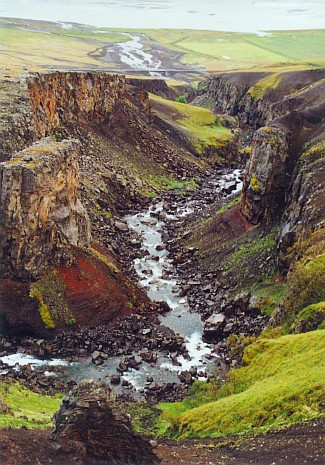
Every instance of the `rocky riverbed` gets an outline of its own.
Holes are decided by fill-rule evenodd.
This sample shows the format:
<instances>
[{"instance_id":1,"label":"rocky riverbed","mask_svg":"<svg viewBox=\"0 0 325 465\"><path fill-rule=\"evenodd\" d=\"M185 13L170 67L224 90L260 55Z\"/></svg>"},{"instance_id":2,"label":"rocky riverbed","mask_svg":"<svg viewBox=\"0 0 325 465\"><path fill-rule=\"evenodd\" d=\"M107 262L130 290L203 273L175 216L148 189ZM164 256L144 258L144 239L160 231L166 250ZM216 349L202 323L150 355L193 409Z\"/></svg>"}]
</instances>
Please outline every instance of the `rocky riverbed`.
<instances>
[{"instance_id":1,"label":"rocky riverbed","mask_svg":"<svg viewBox=\"0 0 325 465\"><path fill-rule=\"evenodd\" d=\"M125 265L129 264L128 272L138 281L154 303L141 312L119 319L112 325L64 332L50 340L36 339L29 337L3 337L1 341L1 377L17 379L39 391L65 390L84 379L103 380L114 387L120 396L156 402L160 400L176 400L182 398L195 378L203 379L215 376L216 368L221 378L228 364L227 351L224 339L233 330L247 327L259 330L264 323L262 316L250 310L249 297L243 296L223 313L219 307L222 296L226 301L226 293L219 290L213 272L203 275L197 267L195 248L183 248L181 241L192 233L185 228L190 218L206 215L210 205L223 204L241 190L241 170L219 170L201 188L183 195L172 191L152 203L147 210L128 215L115 223L115 247L119 246Z\"/></svg>"}]
</instances>

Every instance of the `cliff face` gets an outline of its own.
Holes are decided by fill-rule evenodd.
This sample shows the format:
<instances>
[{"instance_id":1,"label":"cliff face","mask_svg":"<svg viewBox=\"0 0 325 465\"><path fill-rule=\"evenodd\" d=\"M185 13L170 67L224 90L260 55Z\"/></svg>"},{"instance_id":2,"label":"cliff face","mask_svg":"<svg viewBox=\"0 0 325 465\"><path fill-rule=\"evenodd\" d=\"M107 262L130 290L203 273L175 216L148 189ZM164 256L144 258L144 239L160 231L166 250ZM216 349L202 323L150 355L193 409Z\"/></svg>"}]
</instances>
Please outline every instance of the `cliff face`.
<instances>
[{"instance_id":1,"label":"cliff face","mask_svg":"<svg viewBox=\"0 0 325 465\"><path fill-rule=\"evenodd\" d=\"M105 223L105 244L111 247L111 239L106 233L114 234L114 221L109 222L110 212L106 212L111 194L115 203L113 172L117 177L124 169L131 176L125 161L129 156L129 146L138 155L139 147L134 147L141 136L139 129L144 121L150 128L151 116L148 95L145 91L127 86L124 79L113 75L90 73L53 73L43 76L35 75L26 82L0 83L5 91L0 107L0 131L2 138L0 145L0 187L1 199L0 220L0 326L8 331L29 333L45 336L55 329L61 330L73 322L81 326L107 324L117 317L142 309L149 302L144 293L123 274L114 254L107 255L104 248L101 252L89 247L91 239L89 218L83 204L88 208L92 221L92 227L98 223L102 231ZM124 203L127 184L122 176L120 202ZM79 195L79 178L82 182L81 201ZM120 140L127 146L124 155ZM104 214L99 219L98 211ZM102 211L98 201L104 206ZM147 140L145 146L149 150Z\"/></svg>"},{"instance_id":2,"label":"cliff face","mask_svg":"<svg viewBox=\"0 0 325 465\"><path fill-rule=\"evenodd\" d=\"M243 215L253 224L257 224L263 220L266 224L273 221L282 214L282 206L284 202L285 166L288 150L288 137L285 131L278 128L264 127L254 133L252 144L252 150L250 158L247 164L243 184L243 188L241 200Z\"/></svg>"},{"instance_id":3,"label":"cliff face","mask_svg":"<svg viewBox=\"0 0 325 465\"><path fill-rule=\"evenodd\" d=\"M288 270L290 265L290 259L287 255L288 249L293 246L300 237L312 232L320 227L324 221L325 191L325 142L321 141L306 147L303 151L296 168L293 184L288 196L286 209L283 216L279 236L279 264L284 270Z\"/></svg>"},{"instance_id":4,"label":"cliff face","mask_svg":"<svg viewBox=\"0 0 325 465\"><path fill-rule=\"evenodd\" d=\"M109 115L115 104L120 99L125 92L125 81L116 75L89 73L54 73L52 74L40 76L35 79L31 79L28 83L30 98L33 110L33 119L35 128L39 136L47 135L50 131L60 126L74 123L75 122L100 124L108 121Z\"/></svg>"},{"instance_id":5,"label":"cliff face","mask_svg":"<svg viewBox=\"0 0 325 465\"><path fill-rule=\"evenodd\" d=\"M0 144L0 162L4 161L10 158L13 153L23 149L32 143L36 138L35 130L32 119L33 115L32 106L29 97L29 93L26 85L21 82L11 82L7 79L0 82Z\"/></svg>"},{"instance_id":6,"label":"cliff face","mask_svg":"<svg viewBox=\"0 0 325 465\"><path fill-rule=\"evenodd\" d=\"M323 176L324 172L324 129L323 124L325 112L325 70L308 70L306 71L282 73L235 73L212 76L200 87L206 99L214 99L216 110L237 117L241 126L257 130L252 139L250 158L247 163L241 200L241 211L252 224L277 222L280 216L279 263L286 271L291 262L287 257L288 250L300 236L317 229L324 214Z\"/></svg>"},{"instance_id":7,"label":"cliff face","mask_svg":"<svg viewBox=\"0 0 325 465\"><path fill-rule=\"evenodd\" d=\"M263 73L245 72L216 75L211 77L198 87L206 98L214 100L216 110L237 117L242 124L247 124L256 129L262 126L267 125L273 120L289 113L293 111L290 101L299 91L307 88L324 79L325 75L325 70L310 70L306 71L282 73Z\"/></svg>"},{"instance_id":8,"label":"cliff face","mask_svg":"<svg viewBox=\"0 0 325 465\"><path fill-rule=\"evenodd\" d=\"M76 141L68 141L58 142L48 139L37 143L17 154L9 161L0 164L1 221L0 226L0 248L2 252L2 267L4 271L4 277L13 277L26 279L37 278L42 274L49 265L68 260L66 246L72 245L87 247L90 242L90 224L87 214L78 197L79 173L78 166L79 146Z\"/></svg>"}]
</instances>

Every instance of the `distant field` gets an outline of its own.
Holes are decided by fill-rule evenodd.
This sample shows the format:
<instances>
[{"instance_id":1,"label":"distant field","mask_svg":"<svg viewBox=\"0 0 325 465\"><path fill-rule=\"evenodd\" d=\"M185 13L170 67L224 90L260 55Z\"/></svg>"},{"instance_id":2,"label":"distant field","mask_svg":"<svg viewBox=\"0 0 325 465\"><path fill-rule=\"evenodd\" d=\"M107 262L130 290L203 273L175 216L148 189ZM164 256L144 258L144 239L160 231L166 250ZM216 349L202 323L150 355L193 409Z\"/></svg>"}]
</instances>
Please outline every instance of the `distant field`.
<instances>
[{"instance_id":1,"label":"distant field","mask_svg":"<svg viewBox=\"0 0 325 465\"><path fill-rule=\"evenodd\" d=\"M168 47L176 49L184 53L181 62L188 64L202 66L209 71L224 71L238 69L266 69L282 67L288 68L325 67L325 29L319 30L284 31L272 31L267 35L263 36L241 33L187 30L162 30L149 30L143 31L151 40L161 43Z\"/></svg>"},{"instance_id":2,"label":"distant field","mask_svg":"<svg viewBox=\"0 0 325 465\"><path fill-rule=\"evenodd\" d=\"M18 73L26 68L32 71L40 71L51 67L62 69L79 69L114 68L116 63L104 62L98 59L105 48L114 43L130 40L123 32L143 33L150 39L145 44L146 48L152 41L179 52L178 62L197 68L204 68L211 72L221 72L237 70L251 70L286 71L325 66L325 30L274 31L261 36L255 34L208 31L160 29L130 30L98 28L80 25L78 29L67 29L55 23L17 19L0 19L0 52L2 66ZM118 56L112 53L112 60L118 60Z\"/></svg>"}]
</instances>

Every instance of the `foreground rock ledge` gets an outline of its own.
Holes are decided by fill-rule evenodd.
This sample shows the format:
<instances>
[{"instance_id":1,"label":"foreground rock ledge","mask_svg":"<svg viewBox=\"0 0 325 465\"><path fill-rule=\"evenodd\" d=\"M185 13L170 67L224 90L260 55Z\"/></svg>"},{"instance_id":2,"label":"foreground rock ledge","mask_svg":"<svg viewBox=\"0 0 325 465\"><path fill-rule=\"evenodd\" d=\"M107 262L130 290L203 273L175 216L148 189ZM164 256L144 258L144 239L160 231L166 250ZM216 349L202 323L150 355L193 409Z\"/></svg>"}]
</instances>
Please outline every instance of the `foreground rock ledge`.
<instances>
[{"instance_id":1,"label":"foreground rock ledge","mask_svg":"<svg viewBox=\"0 0 325 465\"><path fill-rule=\"evenodd\" d=\"M158 463L159 459L154 455L150 442L146 439L135 433L128 416L120 412L115 405L115 395L107 385L83 382L68 396L63 399L60 409L55 417L55 429L50 436L53 446L53 450L61 453L74 454L85 464L89 463L116 465L149 465Z\"/></svg>"}]
</instances>

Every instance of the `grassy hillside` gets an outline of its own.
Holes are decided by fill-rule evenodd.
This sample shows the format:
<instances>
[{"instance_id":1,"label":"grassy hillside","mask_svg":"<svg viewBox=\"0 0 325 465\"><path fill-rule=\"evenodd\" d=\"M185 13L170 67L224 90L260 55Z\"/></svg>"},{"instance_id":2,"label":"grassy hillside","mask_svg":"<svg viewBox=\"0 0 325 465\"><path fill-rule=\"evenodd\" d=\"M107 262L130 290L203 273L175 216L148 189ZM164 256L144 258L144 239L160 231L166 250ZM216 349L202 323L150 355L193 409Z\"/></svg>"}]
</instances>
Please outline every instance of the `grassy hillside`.
<instances>
[{"instance_id":1,"label":"grassy hillside","mask_svg":"<svg viewBox=\"0 0 325 465\"><path fill-rule=\"evenodd\" d=\"M203 108L183 103L167 100L152 94L150 97L154 110L163 118L175 127L182 131L191 142L199 154L202 155L208 150L214 149L222 155L222 151L232 140L234 136L230 130L222 126L217 118L210 110Z\"/></svg>"},{"instance_id":2,"label":"grassy hillside","mask_svg":"<svg viewBox=\"0 0 325 465\"><path fill-rule=\"evenodd\" d=\"M265 431L324 416L322 403L325 395L325 331L319 330L310 333L283 336L276 339L261 339L253 345L247 347L244 353L244 361L247 366L229 371L229 380L224 386L214 392L210 390L206 396L201 395L200 406L193 408L200 398L196 392L194 402L190 399L184 402L172 404L162 404L163 413L162 418L166 425L172 426L174 434L181 438L194 437L219 437L232 434L240 434Z\"/></svg>"},{"instance_id":3,"label":"grassy hillside","mask_svg":"<svg viewBox=\"0 0 325 465\"><path fill-rule=\"evenodd\" d=\"M38 394L17 384L7 384L0 381L0 428L6 427L17 428L24 426L31 428L47 427L51 424L51 420L54 414L59 408L62 396L61 395L51 396L46 396Z\"/></svg>"}]
</instances>

